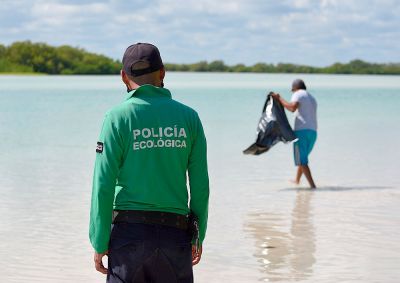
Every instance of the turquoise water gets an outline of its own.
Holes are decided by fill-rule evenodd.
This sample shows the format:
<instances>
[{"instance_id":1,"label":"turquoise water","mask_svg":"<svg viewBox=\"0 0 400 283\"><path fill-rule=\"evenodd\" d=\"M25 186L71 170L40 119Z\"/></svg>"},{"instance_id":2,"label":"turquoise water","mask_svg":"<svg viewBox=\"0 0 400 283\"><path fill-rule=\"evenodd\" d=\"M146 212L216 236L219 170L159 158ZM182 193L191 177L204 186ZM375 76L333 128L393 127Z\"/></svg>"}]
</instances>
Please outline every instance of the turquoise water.
<instances>
[{"instance_id":1,"label":"turquoise water","mask_svg":"<svg viewBox=\"0 0 400 283\"><path fill-rule=\"evenodd\" d=\"M395 76L353 76L272 74L215 74L167 73L165 84L172 92L174 98L197 109L203 122L208 141L211 192L209 228L204 248L203 260L195 269L196 282L246 282L269 281L333 282L340 281L367 282L398 282L400 278L398 263L400 259L400 210L399 143L400 78ZM0 268L4 282L20 282L28 279L32 282L98 282L104 279L92 267L92 251L87 237L91 176L97 138L104 112L122 101L125 91L118 76L0 76L0 187L2 191L0 210L2 221L0 228ZM290 99L290 82L297 77L303 78L318 102L319 131L316 146L310 158L310 166L319 190L313 191L305 190L306 182L298 189L287 181L295 176L291 145L279 144L262 156L245 156L240 152L254 141L257 122L267 92L273 90Z\"/></svg>"}]
</instances>

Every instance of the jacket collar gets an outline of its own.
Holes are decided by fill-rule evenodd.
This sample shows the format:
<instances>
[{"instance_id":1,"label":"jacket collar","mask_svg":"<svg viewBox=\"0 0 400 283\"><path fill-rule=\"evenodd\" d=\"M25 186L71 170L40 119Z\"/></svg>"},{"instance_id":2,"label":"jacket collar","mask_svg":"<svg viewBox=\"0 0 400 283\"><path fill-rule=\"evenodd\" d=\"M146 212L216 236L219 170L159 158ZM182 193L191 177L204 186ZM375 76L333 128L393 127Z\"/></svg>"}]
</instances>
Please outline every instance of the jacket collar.
<instances>
[{"instance_id":1,"label":"jacket collar","mask_svg":"<svg viewBox=\"0 0 400 283\"><path fill-rule=\"evenodd\" d=\"M165 97L170 98L172 97L170 92L168 89L154 86L149 84L145 84L136 89L132 90L126 95L125 100L127 100L131 98L132 97Z\"/></svg>"}]
</instances>

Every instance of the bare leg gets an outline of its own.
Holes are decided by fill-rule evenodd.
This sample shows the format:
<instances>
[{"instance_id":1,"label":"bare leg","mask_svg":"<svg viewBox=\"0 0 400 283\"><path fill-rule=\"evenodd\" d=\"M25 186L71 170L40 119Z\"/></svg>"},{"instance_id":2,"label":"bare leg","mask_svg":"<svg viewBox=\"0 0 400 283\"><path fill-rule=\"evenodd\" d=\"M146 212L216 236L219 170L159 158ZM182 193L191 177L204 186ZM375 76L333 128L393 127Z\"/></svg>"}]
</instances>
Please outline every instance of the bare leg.
<instances>
[{"instance_id":1,"label":"bare leg","mask_svg":"<svg viewBox=\"0 0 400 283\"><path fill-rule=\"evenodd\" d=\"M307 179L309 183L311 188L316 188L314 181L312 177L311 172L308 166L309 165L302 165L300 166L299 166Z\"/></svg>"},{"instance_id":2,"label":"bare leg","mask_svg":"<svg viewBox=\"0 0 400 283\"><path fill-rule=\"evenodd\" d=\"M289 181L297 185L299 185L302 174L303 174L301 166L297 166L297 171L295 179Z\"/></svg>"},{"instance_id":3,"label":"bare leg","mask_svg":"<svg viewBox=\"0 0 400 283\"><path fill-rule=\"evenodd\" d=\"M301 183L300 182L300 180L303 173L301 166L298 166L296 177L295 182L297 184Z\"/></svg>"}]
</instances>

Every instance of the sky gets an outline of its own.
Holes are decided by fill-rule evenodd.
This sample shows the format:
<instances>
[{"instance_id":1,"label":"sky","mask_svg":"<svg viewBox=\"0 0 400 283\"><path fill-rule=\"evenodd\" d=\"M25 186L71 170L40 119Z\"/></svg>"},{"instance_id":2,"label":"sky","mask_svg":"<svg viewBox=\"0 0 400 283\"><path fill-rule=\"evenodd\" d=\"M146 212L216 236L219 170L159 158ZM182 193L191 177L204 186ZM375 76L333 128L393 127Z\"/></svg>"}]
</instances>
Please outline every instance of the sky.
<instances>
[{"instance_id":1,"label":"sky","mask_svg":"<svg viewBox=\"0 0 400 283\"><path fill-rule=\"evenodd\" d=\"M204 60L210 61L221 60L230 65L240 63L252 65L258 62L273 63L291 63L315 66L325 66L338 62L346 63L355 58L377 63L400 62L400 0L217 0L113 0L101 1L79 0L0 0L0 44L8 45L15 41L30 40L34 42L44 42L55 46L68 45L79 47L120 60L127 46L137 42L149 42L158 46L164 62L175 63L192 63Z\"/></svg>"}]
</instances>

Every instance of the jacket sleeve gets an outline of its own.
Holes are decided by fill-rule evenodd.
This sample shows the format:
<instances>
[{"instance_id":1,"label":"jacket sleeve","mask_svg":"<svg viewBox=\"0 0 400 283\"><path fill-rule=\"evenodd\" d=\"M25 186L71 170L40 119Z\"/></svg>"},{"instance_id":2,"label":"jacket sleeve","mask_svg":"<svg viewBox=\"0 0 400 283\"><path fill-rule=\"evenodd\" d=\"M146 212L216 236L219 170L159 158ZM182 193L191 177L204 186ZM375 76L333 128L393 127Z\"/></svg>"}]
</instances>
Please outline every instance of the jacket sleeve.
<instances>
[{"instance_id":1,"label":"jacket sleeve","mask_svg":"<svg viewBox=\"0 0 400 283\"><path fill-rule=\"evenodd\" d=\"M188 171L190 191L190 210L198 217L199 223L199 233L200 243L202 243L205 237L207 227L208 213L209 189L209 182L207 164L207 149L206 140L201 122L196 114L195 132L195 136L189 158Z\"/></svg>"},{"instance_id":2,"label":"jacket sleeve","mask_svg":"<svg viewBox=\"0 0 400 283\"><path fill-rule=\"evenodd\" d=\"M96 252L102 253L108 250L108 245L110 236L112 220L112 216L115 188L123 151L120 137L116 128L113 122L110 114L106 114L97 146L93 178L92 192L90 216L89 233L89 237L92 245Z\"/></svg>"}]
</instances>

